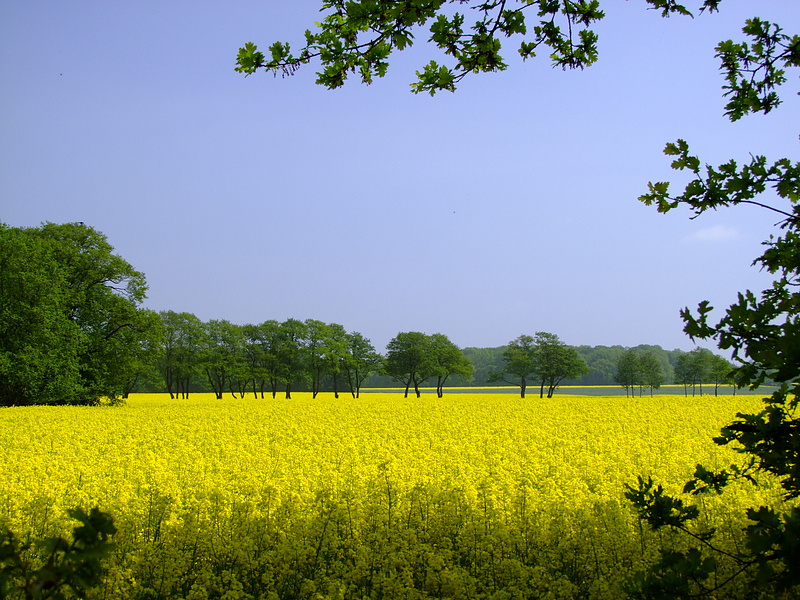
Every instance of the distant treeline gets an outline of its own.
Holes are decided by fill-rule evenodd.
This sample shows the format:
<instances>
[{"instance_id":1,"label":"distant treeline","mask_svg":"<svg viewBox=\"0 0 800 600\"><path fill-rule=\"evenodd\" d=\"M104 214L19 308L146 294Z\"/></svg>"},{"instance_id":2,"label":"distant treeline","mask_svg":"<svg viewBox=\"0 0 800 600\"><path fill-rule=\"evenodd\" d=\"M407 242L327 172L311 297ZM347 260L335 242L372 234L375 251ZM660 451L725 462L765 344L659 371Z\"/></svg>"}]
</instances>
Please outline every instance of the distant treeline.
<instances>
[{"instance_id":1,"label":"distant treeline","mask_svg":"<svg viewBox=\"0 0 800 600\"><path fill-rule=\"evenodd\" d=\"M589 373L577 379L564 379L560 385L594 386L599 385L619 386L616 378L620 359L629 349L641 354L650 354L656 357L662 368L664 383L686 383L675 376L680 356L688 353L682 350L665 350L657 345L641 345L631 348L616 346L578 346L574 348L587 365ZM468 347L461 350L464 356L474 367L472 376L465 376L454 373L448 379L445 386L450 388L467 387L499 387L512 385L517 382L492 380L491 374L502 372L505 366L503 354L507 346L485 348ZM165 392L172 385L165 386L165 356L163 352L147 370L149 377L142 377L128 390L138 392ZM161 314L168 333L176 324L176 317L181 323L177 329L184 329L189 322L198 331L211 327L238 328L228 322L213 321L205 324L185 312L181 315L168 311ZM297 377L290 386L296 391L333 391L337 384L330 375L323 372L315 383L307 377ZM199 393L221 391L213 387L204 369L193 369L181 391ZM362 382L360 388L395 388L402 385L398 379L374 370ZM303 327L302 323L291 320L297 327ZM328 327L320 322L310 321L322 327ZM376 352L370 345L370 352Z\"/></svg>"},{"instance_id":2,"label":"distant treeline","mask_svg":"<svg viewBox=\"0 0 800 600\"><path fill-rule=\"evenodd\" d=\"M615 378L618 363L621 357L629 348L617 345L613 346L574 346L580 356L587 364L589 371L587 375L574 380L565 379L560 385L579 385L583 386L600 385L617 385ZM506 346L485 348L469 347L462 349L464 356L474 364L474 376L468 380L454 374L448 383L448 387L456 387L473 386L477 387L510 385L503 382L490 382L490 373L502 371L504 366L503 355ZM675 379L675 368L680 355L685 354L684 350L665 350L657 345L643 345L632 348L637 352L644 353L649 352L656 356L662 366L666 383L683 383ZM364 382L364 387L395 387L398 383L385 375L374 374Z\"/></svg>"}]
</instances>

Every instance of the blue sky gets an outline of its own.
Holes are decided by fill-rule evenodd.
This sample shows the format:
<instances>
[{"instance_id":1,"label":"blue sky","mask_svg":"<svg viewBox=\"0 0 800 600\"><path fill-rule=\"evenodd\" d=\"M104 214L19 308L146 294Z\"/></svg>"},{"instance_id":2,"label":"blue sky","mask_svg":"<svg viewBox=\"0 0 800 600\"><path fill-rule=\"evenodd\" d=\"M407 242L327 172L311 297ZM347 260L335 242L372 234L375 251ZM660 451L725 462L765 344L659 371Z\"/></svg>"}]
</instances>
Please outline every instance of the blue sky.
<instances>
[{"instance_id":1,"label":"blue sky","mask_svg":"<svg viewBox=\"0 0 800 600\"><path fill-rule=\"evenodd\" d=\"M800 4L795 0L726 0L719 15L663 19L640 0L604 2L608 18L598 26L601 61L586 71L553 70L544 56L522 64L508 43L509 71L465 78L455 94L413 95L408 86L434 50L421 43L393 59L388 76L367 87L354 80L336 92L314 85L314 65L285 80L262 74L244 77L233 70L238 47L251 40L263 46L280 39L299 47L303 31L319 19L318 2L307 0L231 1L0 1L0 220L14 226L35 226L42 222L84 221L105 233L119 254L148 276L150 309L192 312L202 319L227 319L238 323L315 318L363 333L380 349L399 331L443 332L460 346L499 346L523 333L550 331L572 345L655 344L691 350L677 311L705 299L721 309L732 302L738 290L765 288L769 278L750 266L777 219L766 211L744 206L691 219L685 210L663 215L635 200L652 180L681 181L661 152L665 143L682 137L708 163L748 159L750 153L798 159L796 73L782 94L787 102L770 116L751 116L732 125L725 117L714 45L724 39L739 39L744 20L755 15L774 20L794 34L800 24Z\"/></svg>"}]
</instances>

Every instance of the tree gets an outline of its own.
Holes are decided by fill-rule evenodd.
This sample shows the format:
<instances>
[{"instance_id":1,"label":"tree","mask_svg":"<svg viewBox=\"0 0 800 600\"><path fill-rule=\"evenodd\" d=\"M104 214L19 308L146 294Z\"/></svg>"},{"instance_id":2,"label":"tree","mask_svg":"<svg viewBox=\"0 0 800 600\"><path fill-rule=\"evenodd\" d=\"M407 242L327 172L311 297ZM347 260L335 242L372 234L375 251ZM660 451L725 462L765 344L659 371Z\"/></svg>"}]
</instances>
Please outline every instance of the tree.
<instances>
[{"instance_id":1,"label":"tree","mask_svg":"<svg viewBox=\"0 0 800 600\"><path fill-rule=\"evenodd\" d=\"M490 373L489 381L499 381L504 380L504 375L511 375L517 379L520 390L520 397L525 398L528 379L534 371L536 365L534 337L524 334L511 341L503 352L503 367L501 371Z\"/></svg>"},{"instance_id":2,"label":"tree","mask_svg":"<svg viewBox=\"0 0 800 600\"><path fill-rule=\"evenodd\" d=\"M430 336L428 342L430 346L431 358L433 364L432 373L437 379L437 397L443 397L443 388L450 375L459 375L468 379L474 371L474 366L464 355L460 349L443 334L437 333Z\"/></svg>"},{"instance_id":3,"label":"tree","mask_svg":"<svg viewBox=\"0 0 800 600\"><path fill-rule=\"evenodd\" d=\"M189 398L191 380L200 373L200 352L203 335L203 323L194 315L190 313L177 313L170 310L159 313L161 318L163 333L163 338L158 366L171 398L178 397Z\"/></svg>"},{"instance_id":4,"label":"tree","mask_svg":"<svg viewBox=\"0 0 800 600\"><path fill-rule=\"evenodd\" d=\"M203 325L203 346L201 352L201 362L204 371L217 399L221 399L226 389L230 390L235 397L233 386L235 380L241 377L244 370L243 352L244 340L242 328L225 320L212 320ZM240 386L239 393L243 393Z\"/></svg>"},{"instance_id":5,"label":"tree","mask_svg":"<svg viewBox=\"0 0 800 600\"><path fill-rule=\"evenodd\" d=\"M326 346L324 357L326 366L325 369L327 374L331 377L333 386L334 397L339 399L339 380L340 376L345 369L345 363L348 357L348 334L343 326L332 322L329 326L329 335Z\"/></svg>"},{"instance_id":6,"label":"tree","mask_svg":"<svg viewBox=\"0 0 800 600\"><path fill-rule=\"evenodd\" d=\"M653 353L648 351L642 354L639 358L641 376L640 380L640 384L645 387L649 387L652 397L654 389L659 389L664 382L665 378L664 370L659 360Z\"/></svg>"},{"instance_id":7,"label":"tree","mask_svg":"<svg viewBox=\"0 0 800 600\"><path fill-rule=\"evenodd\" d=\"M326 367L326 354L327 346L330 335L330 330L328 325L321 321L312 319L308 319L304 322L305 328L305 337L304 343L305 361L306 367L311 381L312 397L316 398L321 388L322 377Z\"/></svg>"},{"instance_id":8,"label":"tree","mask_svg":"<svg viewBox=\"0 0 800 600\"><path fill-rule=\"evenodd\" d=\"M260 392L261 398L264 398L265 387L268 374L265 367L266 361L266 344L264 344L264 333L260 326L256 325L249 324L242 326L243 346L243 371L248 383L252 385L252 390L254 398L258 398Z\"/></svg>"},{"instance_id":9,"label":"tree","mask_svg":"<svg viewBox=\"0 0 800 600\"><path fill-rule=\"evenodd\" d=\"M626 396L635 394L634 389L641 379L640 375L641 371L641 365L639 356L633 349L627 349L620 357L617 362L617 371L614 379L616 383L625 388Z\"/></svg>"},{"instance_id":10,"label":"tree","mask_svg":"<svg viewBox=\"0 0 800 600\"><path fill-rule=\"evenodd\" d=\"M563 379L575 379L588 372L588 368L585 362L578 354L575 348L570 347L560 340L557 335L545 332L537 332L534 337L534 368L533 373L540 383L540 398L544 396L544 390L547 386L547 397L551 398Z\"/></svg>"},{"instance_id":11,"label":"tree","mask_svg":"<svg viewBox=\"0 0 800 600\"><path fill-rule=\"evenodd\" d=\"M352 332L346 335L346 347L347 353L343 366L351 393L354 398L359 398L361 385L371 373L379 371L383 363L382 357L375 350L369 339L357 332Z\"/></svg>"},{"instance_id":12,"label":"tree","mask_svg":"<svg viewBox=\"0 0 800 600\"><path fill-rule=\"evenodd\" d=\"M722 384L729 384L733 382L732 378L733 366L728 360L721 356L715 354L711 356L708 373L710 382L714 384L714 395L718 396L718 387Z\"/></svg>"},{"instance_id":13,"label":"tree","mask_svg":"<svg viewBox=\"0 0 800 600\"><path fill-rule=\"evenodd\" d=\"M690 352L679 355L677 361L677 365L675 370L676 378L676 382L684 385L685 395L688 395L688 387L692 387L694 397L699 384L700 390L700 395L703 395L702 385L704 381L709 381L710 375L709 373L714 354L705 348L696 348Z\"/></svg>"},{"instance_id":14,"label":"tree","mask_svg":"<svg viewBox=\"0 0 800 600\"><path fill-rule=\"evenodd\" d=\"M405 387L404 397L408 396L409 388L413 384L416 396L420 397L420 385L435 373L435 365L432 357L429 337L423 333L417 332L400 332L387 345L387 353L385 363L385 372L393 379L402 383Z\"/></svg>"},{"instance_id":15,"label":"tree","mask_svg":"<svg viewBox=\"0 0 800 600\"><path fill-rule=\"evenodd\" d=\"M684 386L684 395L688 397L688 387L693 385L693 372L691 364L691 356L687 353L681 353L676 360L676 365L674 371L675 383Z\"/></svg>"},{"instance_id":16,"label":"tree","mask_svg":"<svg viewBox=\"0 0 800 600\"><path fill-rule=\"evenodd\" d=\"M121 357L117 364L126 375L124 383L122 398L126 399L133 390L143 381L157 383L160 378L157 364L160 356L163 339L163 330L161 318L157 312L141 309L143 330L147 332L144 337L133 331L127 329L122 331L121 343L131 351L127 357Z\"/></svg>"},{"instance_id":17,"label":"tree","mask_svg":"<svg viewBox=\"0 0 800 600\"><path fill-rule=\"evenodd\" d=\"M290 400L293 383L304 379L306 372L306 364L305 341L307 333L307 328L305 323L295 319L287 319L278 328L275 348L277 368L276 377L279 382L285 386L285 398Z\"/></svg>"},{"instance_id":18,"label":"tree","mask_svg":"<svg viewBox=\"0 0 800 600\"><path fill-rule=\"evenodd\" d=\"M506 347L481 348L467 347L462 350L462 352L474 366L474 370L470 384L476 386L485 386L491 383L490 378L497 372L502 371L503 363L502 354Z\"/></svg>"},{"instance_id":19,"label":"tree","mask_svg":"<svg viewBox=\"0 0 800 600\"><path fill-rule=\"evenodd\" d=\"M265 384L269 382L272 398L276 397L279 386L285 383L287 370L282 361L283 344L286 344L285 330L281 323L275 320L269 320L254 327L251 333L252 344L257 347L251 351L255 365L255 375L260 384L262 399Z\"/></svg>"},{"instance_id":20,"label":"tree","mask_svg":"<svg viewBox=\"0 0 800 600\"><path fill-rule=\"evenodd\" d=\"M13 228L0 222L0 405L55 404L98 404L104 397L114 399L121 397L138 367L136 356L142 351L141 343L156 335L157 324L150 313L139 306L146 296L145 276L116 254L104 235L83 223L58 224L46 223L37 228Z\"/></svg>"}]
</instances>

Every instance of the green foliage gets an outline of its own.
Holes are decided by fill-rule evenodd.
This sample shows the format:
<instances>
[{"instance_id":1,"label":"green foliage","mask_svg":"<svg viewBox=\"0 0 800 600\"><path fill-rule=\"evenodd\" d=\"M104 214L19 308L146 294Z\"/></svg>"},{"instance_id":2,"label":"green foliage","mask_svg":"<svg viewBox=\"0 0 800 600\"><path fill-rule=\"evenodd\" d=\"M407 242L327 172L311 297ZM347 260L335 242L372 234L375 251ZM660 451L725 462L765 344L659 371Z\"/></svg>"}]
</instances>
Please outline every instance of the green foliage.
<instances>
[{"instance_id":1,"label":"green foliage","mask_svg":"<svg viewBox=\"0 0 800 600\"><path fill-rule=\"evenodd\" d=\"M404 397L408 396L409 389L413 385L416 396L421 397L420 388L425 381L435 376L437 380L437 395L442 398L444 385L450 375L457 374L464 378L470 378L475 368L458 347L442 334L427 335L419 332L401 332L387 344L387 353L384 364L384 372L396 381L401 382L405 387Z\"/></svg>"},{"instance_id":2,"label":"green foliage","mask_svg":"<svg viewBox=\"0 0 800 600\"><path fill-rule=\"evenodd\" d=\"M159 322L154 313L138 308L145 297L146 286L144 275L118 256L102 234L81 223L59 225L47 223L38 228L13 228L0 223L0 405L53 404L98 404L103 397L118 398L126 392L132 379L142 368L142 358L149 353L148 343L158 338Z\"/></svg>"},{"instance_id":3,"label":"green foliage","mask_svg":"<svg viewBox=\"0 0 800 600\"><path fill-rule=\"evenodd\" d=\"M343 368L346 374L351 393L354 398L359 397L361 385L372 373L380 371L383 362L381 357L376 351L370 340L357 332L352 332L346 335L346 353Z\"/></svg>"},{"instance_id":4,"label":"green foliage","mask_svg":"<svg viewBox=\"0 0 800 600\"><path fill-rule=\"evenodd\" d=\"M660 483L657 487L650 476L646 481L638 475L638 487L635 488L626 484L625 496L638 510L640 518L647 522L654 530L666 525L681 528L689 521L696 519L699 514L698 508L692 505L685 506L683 500L666 495Z\"/></svg>"},{"instance_id":5,"label":"green foliage","mask_svg":"<svg viewBox=\"0 0 800 600\"><path fill-rule=\"evenodd\" d=\"M575 349L567 345L559 339L557 335L545 332L537 332L534 337L535 349L535 362L534 375L540 384L540 397L543 397L545 386L547 390L547 397L551 398L557 388L564 379L574 379L588 372L588 367Z\"/></svg>"},{"instance_id":6,"label":"green foliage","mask_svg":"<svg viewBox=\"0 0 800 600\"><path fill-rule=\"evenodd\" d=\"M428 337L431 351L431 359L433 363L432 373L437 379L437 396L441 398L443 394L443 389L446 382L451 375L458 375L463 379L469 379L474 372L474 366L468 358L464 356L461 350L443 334L437 333Z\"/></svg>"},{"instance_id":7,"label":"green foliage","mask_svg":"<svg viewBox=\"0 0 800 600\"><path fill-rule=\"evenodd\" d=\"M503 365L501 370L491 373L489 377L490 382L504 381L504 376L509 375L515 378L515 382L520 388L520 396L524 399L529 378L540 383L540 397L544 396L546 386L549 399L564 379L575 379L588 372L588 367L575 348L567 346L554 334L538 331L535 336L523 335L511 341L503 351Z\"/></svg>"},{"instance_id":8,"label":"green foliage","mask_svg":"<svg viewBox=\"0 0 800 600\"><path fill-rule=\"evenodd\" d=\"M195 316L189 313L178 313L171 311L160 312L162 322L163 334L157 365L171 398L179 396L188 399L191 381L201 372L200 353L204 335L202 322Z\"/></svg>"},{"instance_id":9,"label":"green foliage","mask_svg":"<svg viewBox=\"0 0 800 600\"><path fill-rule=\"evenodd\" d=\"M701 170L701 159L690 154L688 142L680 140L665 147L665 154L673 156L672 169L690 171L694 176L680 196L670 197L668 182L649 183L649 192L639 199L663 212L685 205L698 217L706 211L741 204L756 205L780 215L779 234L763 242L766 249L753 263L776 277L770 288L759 293L743 291L718 322L711 322L712 306L701 301L695 314L687 308L681 312L686 332L693 338L716 340L720 348L731 352L738 364L735 368L711 357L687 356L676 371L686 384L692 383L692 369L712 373L715 382L733 379L738 385L755 388L769 380L779 383L780 388L764 401L765 408L757 414L737 414L737 420L723 428L715 443L730 445L745 457L745 465L714 471L698 464L694 478L684 485L685 494L721 493L735 481L755 482L757 472L777 478L787 499L800 498L800 424L796 416L800 391L800 229L800 164L783 157L770 164L764 156L754 156L743 166L732 160L716 168L707 165ZM680 597L713 593L722 584L710 585L714 558L724 557L738 565L737 576L749 576L760 589L783 593L800 585L800 531L797 506L749 508L745 513L749 521L746 548L732 556L711 545L715 532L688 527L697 514L675 523L659 510L675 500L641 490L628 496L642 514L653 515L652 526L677 528L701 541L702 545L677 555L664 555L657 568L637 581L637 591L644 597ZM751 112L769 113L781 102L775 89L786 81L785 68L800 66L800 37L784 35L779 26L757 19L750 19L742 31L752 42L723 42L716 47L725 75L726 114L734 121ZM767 193L783 204L773 205L759 199Z\"/></svg>"},{"instance_id":10,"label":"green foliage","mask_svg":"<svg viewBox=\"0 0 800 600\"><path fill-rule=\"evenodd\" d=\"M211 320L203 325L199 358L200 363L217 398L221 399L228 388L233 393L233 386L235 381L246 381L244 354L244 333L241 327L224 320ZM238 387L242 391L243 385Z\"/></svg>"},{"instance_id":11,"label":"green foliage","mask_svg":"<svg viewBox=\"0 0 800 600\"><path fill-rule=\"evenodd\" d=\"M520 388L520 397L524 398L526 393L527 383L535 368L535 350L534 337L524 334L511 341L502 352L503 364L502 370L490 374L489 379L490 382L504 381L504 375L510 375L516 379Z\"/></svg>"},{"instance_id":12,"label":"green foliage","mask_svg":"<svg viewBox=\"0 0 800 600\"><path fill-rule=\"evenodd\" d=\"M105 571L101 562L112 552L113 544L108 540L117 532L112 518L95 507L87 514L80 508L68 511L70 516L81 523L73 529L71 541L59 536L32 541L22 542L7 528L0 537L0 599L41 600L48 599L59 600L85 596L86 591L99 584Z\"/></svg>"},{"instance_id":13,"label":"green foliage","mask_svg":"<svg viewBox=\"0 0 800 600\"><path fill-rule=\"evenodd\" d=\"M716 49L726 75L725 96L730 99L726 107L726 115L734 121L751 112L769 112L780 104L780 99L775 89L786 82L785 67L800 67L800 35L789 36L782 33L780 26L756 18L748 19L742 31L752 39L750 45L746 42L736 43L730 40L720 43Z\"/></svg>"},{"instance_id":14,"label":"green foliage","mask_svg":"<svg viewBox=\"0 0 800 600\"><path fill-rule=\"evenodd\" d=\"M509 67L502 52L503 41L519 37L517 52L524 61L535 56L541 49L546 52L553 66L565 69L582 69L595 63L598 58L598 35L590 28L605 17L600 0L420 0L362 0L358 1L322 0L321 11L328 11L314 29L305 31L305 44L298 53L293 54L288 43L276 42L269 46L267 55L259 50L256 44L249 42L239 49L235 70L248 75L262 70L287 77L312 60L320 61L321 70L317 72L317 83L332 89L342 86L350 75L357 75L366 85L387 73L391 53L411 47L419 30L427 27L428 41L441 52L445 63L433 59L416 72L417 79L410 87L414 93L426 92L433 95L439 91L455 91L457 84L470 73L502 71ZM734 56L772 57L780 48L783 55L795 48L777 32L764 31L761 44L750 48L719 49ZM674 0L646 0L647 4L665 16L675 15L694 16L690 9ZM754 88L757 95L776 82L781 82L782 72L775 70ZM699 12L716 12L722 0L703 0L698 7ZM449 9L451 4L467 8L469 12ZM744 82L734 81L731 86L744 87Z\"/></svg>"},{"instance_id":15,"label":"green foliage","mask_svg":"<svg viewBox=\"0 0 800 600\"><path fill-rule=\"evenodd\" d=\"M304 353L304 341L308 331L305 323L295 319L289 319L279 324L275 335L274 346L276 370L274 376L277 383L285 387L285 398L290 398L293 384L298 380L304 379L306 373L305 369L306 363Z\"/></svg>"},{"instance_id":16,"label":"green foliage","mask_svg":"<svg viewBox=\"0 0 800 600\"><path fill-rule=\"evenodd\" d=\"M640 356L641 384L644 387L649 387L652 396L654 389L659 389L665 380L665 375L661 364L656 356L650 352L646 352Z\"/></svg>"},{"instance_id":17,"label":"green foliage","mask_svg":"<svg viewBox=\"0 0 800 600\"><path fill-rule=\"evenodd\" d=\"M383 77L388 69L388 57L396 50L401 51L414 44L416 30L428 26L428 41L440 50L449 64L432 60L417 72L417 81L410 86L415 93L426 92L432 95L441 90L454 91L457 83L468 74L506 70L507 64L502 53L502 40L518 36L522 38L517 49L523 59L532 58L541 47L548 48L552 65L564 68L583 68L597 61L597 35L588 27L603 18L599 0L529 0L512 3L501 1L457 2L472 9L471 25L467 25L466 13L447 9L454 0L364 0L357 2L322 1L322 11L329 11L313 31L305 31L305 46L295 55L287 43L277 42L270 45L268 55L258 50L257 45L249 41L238 51L236 71L249 74L262 70L288 76L313 59L319 59L322 68L317 74L317 83L332 89L342 86L350 75L358 75L363 83L371 84L375 77Z\"/></svg>"},{"instance_id":18,"label":"green foliage","mask_svg":"<svg viewBox=\"0 0 800 600\"><path fill-rule=\"evenodd\" d=\"M675 370L675 382L684 385L685 392L688 396L688 388L692 387L692 395L696 394L698 385L700 396L703 392L702 383L711 381L714 376L715 389L722 379L726 379L732 368L729 362L722 358L715 355L710 351L704 348L696 348L690 352L678 355ZM720 375L720 370L724 370L725 375ZM728 368L722 368L723 362ZM714 374L712 377L712 369L714 369Z\"/></svg>"},{"instance_id":19,"label":"green foliage","mask_svg":"<svg viewBox=\"0 0 800 600\"><path fill-rule=\"evenodd\" d=\"M190 390L213 391L219 400L227 393L241 398L250 392L263 398L268 389L274 399L280 389L290 398L293 388L308 384L315 395L329 384L338 398L339 382L346 381L355 397L364 380L381 366L381 359L370 342L359 333L347 333L341 325L325 323L311 319L304 321L289 319L283 322L269 320L257 325L237 325L224 320L202 321L192 314L168 311L160 313L163 335L151 344L154 348L150 355L171 397L188 398Z\"/></svg>"},{"instance_id":20,"label":"green foliage","mask_svg":"<svg viewBox=\"0 0 800 600\"><path fill-rule=\"evenodd\" d=\"M622 354L617 363L617 369L614 380L626 390L626 395L633 394L634 388L641 382L641 366L639 356L634 350L630 349Z\"/></svg>"}]
</instances>

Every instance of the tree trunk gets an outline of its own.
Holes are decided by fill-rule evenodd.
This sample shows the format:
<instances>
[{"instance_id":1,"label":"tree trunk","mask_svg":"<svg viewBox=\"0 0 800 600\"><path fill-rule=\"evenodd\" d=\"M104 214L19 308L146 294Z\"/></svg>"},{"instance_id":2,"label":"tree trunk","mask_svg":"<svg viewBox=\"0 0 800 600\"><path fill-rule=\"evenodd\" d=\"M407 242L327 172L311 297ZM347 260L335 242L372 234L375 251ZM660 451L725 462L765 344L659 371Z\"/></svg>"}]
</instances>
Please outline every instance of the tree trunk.
<instances>
[{"instance_id":1,"label":"tree trunk","mask_svg":"<svg viewBox=\"0 0 800 600\"><path fill-rule=\"evenodd\" d=\"M128 399L129 395L135 386L139 379L139 375L135 375L133 379L131 379L126 382L122 397L124 399Z\"/></svg>"},{"instance_id":2,"label":"tree trunk","mask_svg":"<svg viewBox=\"0 0 800 600\"><path fill-rule=\"evenodd\" d=\"M442 377L438 375L437 380L437 397L442 399L443 395L443 388L445 381L446 383L447 376Z\"/></svg>"},{"instance_id":3,"label":"tree trunk","mask_svg":"<svg viewBox=\"0 0 800 600\"><path fill-rule=\"evenodd\" d=\"M174 398L173 394L173 390L174 386L172 368L167 368L165 372L165 380L170 399Z\"/></svg>"},{"instance_id":4,"label":"tree trunk","mask_svg":"<svg viewBox=\"0 0 800 600\"><path fill-rule=\"evenodd\" d=\"M222 399L224 392L224 385L225 381L224 376L220 376L220 374L218 371L214 371L213 376L211 369L206 369L207 378L215 394L216 399Z\"/></svg>"}]
</instances>

